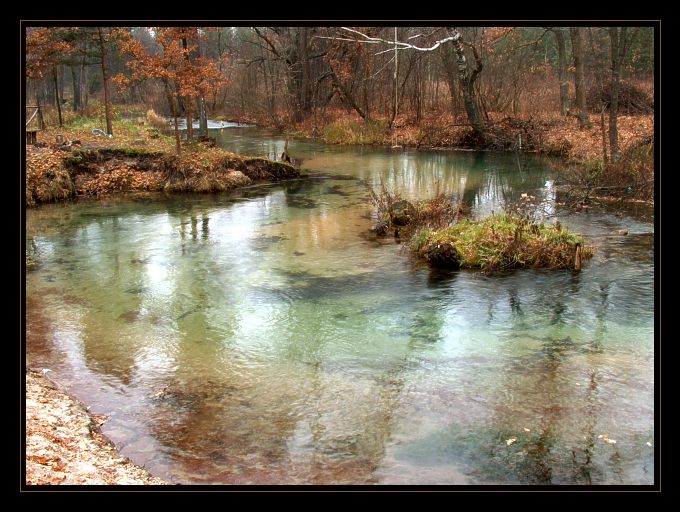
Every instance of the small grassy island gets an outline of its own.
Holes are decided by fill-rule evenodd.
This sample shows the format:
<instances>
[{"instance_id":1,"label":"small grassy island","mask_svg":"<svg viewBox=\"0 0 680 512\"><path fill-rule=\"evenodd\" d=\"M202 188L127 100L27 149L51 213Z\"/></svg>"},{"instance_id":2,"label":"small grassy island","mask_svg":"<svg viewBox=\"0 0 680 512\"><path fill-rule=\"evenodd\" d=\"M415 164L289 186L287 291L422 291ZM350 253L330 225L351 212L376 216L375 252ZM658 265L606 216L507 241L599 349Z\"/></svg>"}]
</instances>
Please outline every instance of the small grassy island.
<instances>
[{"instance_id":1,"label":"small grassy island","mask_svg":"<svg viewBox=\"0 0 680 512\"><path fill-rule=\"evenodd\" d=\"M440 230L425 228L416 232L411 241L411 251L434 267L459 268L472 268L488 271L518 268L580 269L580 260L592 258L592 249L586 244L581 236L564 228L558 223L551 226L533 224L521 217L509 214L497 214L477 221L465 220Z\"/></svg>"},{"instance_id":2,"label":"small grassy island","mask_svg":"<svg viewBox=\"0 0 680 512\"><path fill-rule=\"evenodd\" d=\"M424 260L432 267L454 269L465 268L476 269L487 272L520 268L581 269L581 262L592 257L593 251L581 236L566 229L557 220L551 225L533 222L528 216L511 213L495 214L480 220L469 220L464 204L454 207L449 198L441 192L431 199L411 203L383 186L380 191L368 190L380 220L374 229L378 237L383 237L393 230L395 238L407 240L412 254Z\"/></svg>"}]
</instances>

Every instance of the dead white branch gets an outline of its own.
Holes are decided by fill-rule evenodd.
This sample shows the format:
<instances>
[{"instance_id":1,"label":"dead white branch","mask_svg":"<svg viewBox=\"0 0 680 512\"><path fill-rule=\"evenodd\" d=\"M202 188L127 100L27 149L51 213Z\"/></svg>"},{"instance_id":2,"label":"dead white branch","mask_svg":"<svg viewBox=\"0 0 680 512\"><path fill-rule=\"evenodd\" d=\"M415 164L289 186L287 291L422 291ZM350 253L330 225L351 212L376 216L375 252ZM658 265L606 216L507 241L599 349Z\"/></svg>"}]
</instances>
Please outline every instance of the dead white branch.
<instances>
[{"instance_id":1,"label":"dead white branch","mask_svg":"<svg viewBox=\"0 0 680 512\"><path fill-rule=\"evenodd\" d=\"M375 55L379 55L390 51L394 51L395 47L399 50L413 50L426 52L435 50L444 43L451 41L457 41L462 36L458 31L454 31L454 34L446 38L436 41L431 47L421 47L408 43L369 36L351 28L347 27L340 27L340 29L352 33L362 38L352 39L334 36L314 36L318 38L369 44L383 44L390 45L391 48L376 53ZM421 35L409 37L409 40L422 36Z\"/></svg>"}]
</instances>

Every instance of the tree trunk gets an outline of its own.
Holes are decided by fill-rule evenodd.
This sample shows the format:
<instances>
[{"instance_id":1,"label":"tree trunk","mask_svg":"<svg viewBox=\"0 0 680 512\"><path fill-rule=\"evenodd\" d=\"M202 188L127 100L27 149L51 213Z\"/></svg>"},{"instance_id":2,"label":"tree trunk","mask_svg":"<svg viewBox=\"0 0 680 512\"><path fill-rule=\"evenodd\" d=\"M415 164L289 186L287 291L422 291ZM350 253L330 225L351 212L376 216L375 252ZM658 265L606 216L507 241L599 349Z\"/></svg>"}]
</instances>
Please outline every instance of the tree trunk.
<instances>
[{"instance_id":1,"label":"tree trunk","mask_svg":"<svg viewBox=\"0 0 680 512\"><path fill-rule=\"evenodd\" d=\"M193 134L193 110L192 105L191 98L187 97L185 103L187 107L186 114L187 138L187 140L193 140L194 135Z\"/></svg>"},{"instance_id":2,"label":"tree trunk","mask_svg":"<svg viewBox=\"0 0 680 512\"><path fill-rule=\"evenodd\" d=\"M574 59L575 73L575 85L576 107L578 111L579 126L582 128L589 128L590 124L587 112L585 84L584 71L584 57L583 48L582 27L570 27L570 32L572 44L572 51Z\"/></svg>"},{"instance_id":3,"label":"tree trunk","mask_svg":"<svg viewBox=\"0 0 680 512\"><path fill-rule=\"evenodd\" d=\"M309 54L309 27L304 27L300 29L300 49L301 71L302 71L301 78L302 82L300 87L301 101L301 110L305 119L310 115L312 106L311 101L312 92L311 83L311 72Z\"/></svg>"},{"instance_id":4,"label":"tree trunk","mask_svg":"<svg viewBox=\"0 0 680 512\"><path fill-rule=\"evenodd\" d=\"M89 97L88 74L88 67L85 63L85 58L84 58L81 66L80 81L79 86L81 91L82 109L83 113L88 106Z\"/></svg>"},{"instance_id":5,"label":"tree trunk","mask_svg":"<svg viewBox=\"0 0 680 512\"><path fill-rule=\"evenodd\" d=\"M107 52L103 33L101 27L98 27L98 38L101 62L104 92L105 113L106 119L106 130L109 135L113 135L112 124L111 107L109 89L109 74L108 65L106 61Z\"/></svg>"},{"instance_id":6,"label":"tree trunk","mask_svg":"<svg viewBox=\"0 0 680 512\"><path fill-rule=\"evenodd\" d=\"M197 102L199 117L199 136L207 136L208 134L207 115L204 96L197 97Z\"/></svg>"},{"instance_id":7,"label":"tree trunk","mask_svg":"<svg viewBox=\"0 0 680 512\"><path fill-rule=\"evenodd\" d=\"M564 34L561 28L553 28L552 31L555 35L558 49L558 78L560 85L560 111L563 116L567 116L569 111L569 89L567 67L566 47Z\"/></svg>"},{"instance_id":8,"label":"tree trunk","mask_svg":"<svg viewBox=\"0 0 680 512\"><path fill-rule=\"evenodd\" d=\"M58 79L56 66L52 66L52 70L53 78L55 93L55 101L57 109L58 114L59 128L63 127L62 115L61 108L61 99L59 95Z\"/></svg>"},{"instance_id":9,"label":"tree trunk","mask_svg":"<svg viewBox=\"0 0 680 512\"><path fill-rule=\"evenodd\" d=\"M390 131L396 117L398 108L398 50L397 46L398 34L398 27L394 27L394 43L395 41L394 50L394 101L391 118L390 117L389 125Z\"/></svg>"},{"instance_id":10,"label":"tree trunk","mask_svg":"<svg viewBox=\"0 0 680 512\"><path fill-rule=\"evenodd\" d=\"M174 132L176 143L176 147L177 155L180 156L181 154L181 141L178 122L178 113L179 107L175 100L171 91L170 86L166 78L163 81L167 100L173 116L174 122Z\"/></svg>"},{"instance_id":11,"label":"tree trunk","mask_svg":"<svg viewBox=\"0 0 680 512\"><path fill-rule=\"evenodd\" d=\"M486 125L481 115L477 101L474 85L477 77L484 66L475 51L476 68L470 72L465 56L460 32L455 31L454 38L452 42L455 50L458 67L458 76L460 87L463 97L464 106L467 114L468 120L475 134L483 145L489 145L490 139Z\"/></svg>"},{"instance_id":12,"label":"tree trunk","mask_svg":"<svg viewBox=\"0 0 680 512\"><path fill-rule=\"evenodd\" d=\"M608 163L607 142L604 117L605 106L603 103L601 110L600 121L601 134L602 142L603 156L603 160L605 167Z\"/></svg>"},{"instance_id":13,"label":"tree trunk","mask_svg":"<svg viewBox=\"0 0 680 512\"><path fill-rule=\"evenodd\" d=\"M618 101L620 86L620 73L622 61L625 57L626 44L626 27L622 27L620 30L616 27L610 27L609 32L611 44L611 58L612 66L611 89L611 96L609 122L609 133L611 161L615 162L619 159L617 118L618 116Z\"/></svg>"},{"instance_id":14,"label":"tree trunk","mask_svg":"<svg viewBox=\"0 0 680 512\"><path fill-rule=\"evenodd\" d=\"M60 69L58 74L58 78L60 78L59 83L59 95L63 102L65 95L64 91L65 87L64 76L65 78L65 65L61 64L63 65L60 65Z\"/></svg>"},{"instance_id":15,"label":"tree trunk","mask_svg":"<svg viewBox=\"0 0 680 512\"><path fill-rule=\"evenodd\" d=\"M186 114L187 136L187 140L193 140L193 117L192 104L191 97L185 97ZM185 50L188 48L188 42L186 37L182 37L182 45ZM190 63L190 58L188 52L185 55L186 61Z\"/></svg>"},{"instance_id":16,"label":"tree trunk","mask_svg":"<svg viewBox=\"0 0 680 512\"><path fill-rule=\"evenodd\" d=\"M456 66L454 60L452 48L448 45L442 45L441 50L441 55L450 95L450 105L451 111L454 116L458 116L458 102L457 89L458 85L457 80Z\"/></svg>"},{"instance_id":17,"label":"tree trunk","mask_svg":"<svg viewBox=\"0 0 680 512\"><path fill-rule=\"evenodd\" d=\"M70 66L71 70L72 79L73 101L72 108L73 112L77 112L80 108L81 99L80 98L80 86L78 78L78 74L76 69L76 65Z\"/></svg>"}]
</instances>

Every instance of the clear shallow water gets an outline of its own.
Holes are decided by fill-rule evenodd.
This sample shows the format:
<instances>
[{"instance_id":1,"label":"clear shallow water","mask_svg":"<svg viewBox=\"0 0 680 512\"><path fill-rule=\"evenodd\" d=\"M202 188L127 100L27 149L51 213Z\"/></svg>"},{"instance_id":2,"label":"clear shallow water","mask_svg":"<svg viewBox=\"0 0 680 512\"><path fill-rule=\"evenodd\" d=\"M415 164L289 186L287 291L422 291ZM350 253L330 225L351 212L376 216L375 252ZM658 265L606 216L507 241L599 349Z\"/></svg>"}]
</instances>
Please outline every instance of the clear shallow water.
<instances>
[{"instance_id":1,"label":"clear shallow water","mask_svg":"<svg viewBox=\"0 0 680 512\"><path fill-rule=\"evenodd\" d=\"M181 483L426 484L652 484L654 476L654 440L654 238L652 221L638 215L580 214L560 219L583 233L596 245L596 254L581 273L529 270L491 276L465 271L442 275L412 263L394 242L378 243L367 234L372 223L364 182L389 184L411 198L427 197L437 186L471 205L475 216L501 210L503 201L529 192L551 204L550 171L537 159L478 153L409 152L329 146L291 141L289 149L316 177L282 185L250 188L238 195L149 196L37 208L27 211L27 238L40 266L27 274L27 364L48 369L97 412L111 416L103 428L125 455L162 477ZM263 156L282 153L284 141L258 130L236 129L215 132L226 149ZM597 436L606 434L617 443L609 445ZM614 234L623 227L631 232L626 238Z\"/></svg>"}]
</instances>

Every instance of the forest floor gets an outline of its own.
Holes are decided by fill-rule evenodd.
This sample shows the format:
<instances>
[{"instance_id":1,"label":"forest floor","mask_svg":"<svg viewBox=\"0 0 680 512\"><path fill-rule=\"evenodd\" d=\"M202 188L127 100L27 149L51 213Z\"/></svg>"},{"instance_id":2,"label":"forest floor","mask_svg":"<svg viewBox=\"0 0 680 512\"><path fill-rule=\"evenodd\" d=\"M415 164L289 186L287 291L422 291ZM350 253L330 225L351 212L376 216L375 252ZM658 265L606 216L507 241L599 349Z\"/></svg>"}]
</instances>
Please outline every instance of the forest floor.
<instances>
[{"instance_id":1,"label":"forest floor","mask_svg":"<svg viewBox=\"0 0 680 512\"><path fill-rule=\"evenodd\" d=\"M132 463L128 458L121 455L110 440L101 431L101 425L106 421L106 417L91 414L85 405L68 394L41 372L34 370L26 370L26 470L25 485L168 485L165 481L150 475L145 469Z\"/></svg>"}]
</instances>

